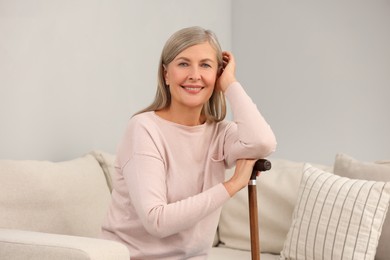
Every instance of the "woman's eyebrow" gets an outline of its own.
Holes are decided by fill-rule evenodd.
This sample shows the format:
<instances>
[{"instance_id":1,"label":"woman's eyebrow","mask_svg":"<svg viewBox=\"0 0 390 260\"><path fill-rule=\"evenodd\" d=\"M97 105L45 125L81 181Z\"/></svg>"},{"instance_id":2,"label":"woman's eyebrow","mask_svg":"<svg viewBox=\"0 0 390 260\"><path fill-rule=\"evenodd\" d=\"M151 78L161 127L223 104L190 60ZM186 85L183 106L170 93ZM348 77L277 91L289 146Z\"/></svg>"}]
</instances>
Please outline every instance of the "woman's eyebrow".
<instances>
[{"instance_id":1,"label":"woman's eyebrow","mask_svg":"<svg viewBox=\"0 0 390 260\"><path fill-rule=\"evenodd\" d=\"M214 63L215 61L215 60L207 58L203 59L202 58L201 62L209 62Z\"/></svg>"},{"instance_id":2,"label":"woman's eyebrow","mask_svg":"<svg viewBox=\"0 0 390 260\"><path fill-rule=\"evenodd\" d=\"M185 57L178 57L174 60L180 60L189 61L191 60Z\"/></svg>"},{"instance_id":3,"label":"woman's eyebrow","mask_svg":"<svg viewBox=\"0 0 390 260\"><path fill-rule=\"evenodd\" d=\"M205 58L205 59L200 60L200 62L214 62L212 63L216 62L214 60L209 58ZM185 57L179 57L174 60L183 60L189 62L190 60L189 58Z\"/></svg>"}]
</instances>

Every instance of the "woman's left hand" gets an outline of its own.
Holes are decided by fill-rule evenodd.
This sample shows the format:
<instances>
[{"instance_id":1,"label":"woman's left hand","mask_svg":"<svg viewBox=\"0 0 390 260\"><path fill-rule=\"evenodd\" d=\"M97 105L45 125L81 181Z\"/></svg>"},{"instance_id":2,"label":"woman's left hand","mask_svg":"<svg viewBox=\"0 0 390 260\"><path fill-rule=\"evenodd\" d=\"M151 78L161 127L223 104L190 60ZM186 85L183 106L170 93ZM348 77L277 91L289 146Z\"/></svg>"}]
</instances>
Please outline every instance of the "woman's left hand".
<instances>
[{"instance_id":1,"label":"woman's left hand","mask_svg":"<svg viewBox=\"0 0 390 260\"><path fill-rule=\"evenodd\" d=\"M233 82L237 81L235 75L235 66L236 66L234 57L232 53L227 51L223 51L225 52L222 52L223 60L223 67L220 75L217 79L216 86L224 93L229 86Z\"/></svg>"},{"instance_id":2,"label":"woman's left hand","mask_svg":"<svg viewBox=\"0 0 390 260\"><path fill-rule=\"evenodd\" d=\"M239 159L237 161L234 174L229 180L224 182L224 185L227 191L231 197L233 196L239 191L248 185L248 183L252 174L253 168L256 161L256 159Z\"/></svg>"}]
</instances>

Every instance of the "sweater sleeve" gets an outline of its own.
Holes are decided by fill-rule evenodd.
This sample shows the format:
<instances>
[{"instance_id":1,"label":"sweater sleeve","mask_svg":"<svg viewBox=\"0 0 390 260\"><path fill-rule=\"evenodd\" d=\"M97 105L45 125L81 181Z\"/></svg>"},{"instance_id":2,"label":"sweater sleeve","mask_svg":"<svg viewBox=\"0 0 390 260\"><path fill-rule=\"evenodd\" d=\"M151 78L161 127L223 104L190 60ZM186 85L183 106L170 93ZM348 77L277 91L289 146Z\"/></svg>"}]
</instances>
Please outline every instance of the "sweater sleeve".
<instances>
[{"instance_id":1,"label":"sweater sleeve","mask_svg":"<svg viewBox=\"0 0 390 260\"><path fill-rule=\"evenodd\" d=\"M143 225L147 232L156 237L166 237L189 228L197 223L203 218L223 205L230 197L223 185L219 184L197 195L174 202L167 201L166 173L163 164L161 160L149 154L135 154L122 170L128 187L130 197L132 198L132 203Z\"/></svg>"},{"instance_id":2,"label":"sweater sleeve","mask_svg":"<svg viewBox=\"0 0 390 260\"><path fill-rule=\"evenodd\" d=\"M265 158L275 151L276 147L276 138L271 128L259 111L257 107L238 82L235 82L230 85L225 94L231 106L233 117L233 123L229 125L226 134L224 149L225 159L229 168L233 165L237 159L244 158L255 158L253 159Z\"/></svg>"}]
</instances>

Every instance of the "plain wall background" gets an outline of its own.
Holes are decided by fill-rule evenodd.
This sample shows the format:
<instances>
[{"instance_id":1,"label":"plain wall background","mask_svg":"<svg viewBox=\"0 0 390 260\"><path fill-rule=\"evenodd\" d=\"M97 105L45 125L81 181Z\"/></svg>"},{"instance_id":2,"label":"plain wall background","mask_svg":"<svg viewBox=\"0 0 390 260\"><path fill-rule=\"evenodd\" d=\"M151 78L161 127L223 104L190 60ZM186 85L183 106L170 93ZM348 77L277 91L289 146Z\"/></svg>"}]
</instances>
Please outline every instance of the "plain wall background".
<instances>
[{"instance_id":1,"label":"plain wall background","mask_svg":"<svg viewBox=\"0 0 390 260\"><path fill-rule=\"evenodd\" d=\"M157 67L161 51L165 42L172 33L183 27L198 25L211 29L216 32L223 47L231 50L231 8L230 1L220 0L209 1L205 0L192 1L172 0L167 1L145 0L105 0L101 1L89 0L37 0L33 1L19 0L0 0L0 159L26 159L65 160L77 157L94 149L98 149L114 153L118 142L131 115L150 104L154 98L157 82Z\"/></svg>"},{"instance_id":2,"label":"plain wall background","mask_svg":"<svg viewBox=\"0 0 390 260\"><path fill-rule=\"evenodd\" d=\"M196 25L215 30L223 48L234 51L238 63L237 76L271 125L278 138L278 150L273 156L296 160L323 163L332 163L337 152L344 152L362 160L390 159L390 103L390 1L312 1L216 0L212 1L148 0L116 1L0 0L0 159L25 159L68 160L97 148L113 153L130 115L152 102L155 93L157 65L161 49L167 38L179 28Z\"/></svg>"},{"instance_id":3,"label":"plain wall background","mask_svg":"<svg viewBox=\"0 0 390 260\"><path fill-rule=\"evenodd\" d=\"M345 0L315 1L306 0L290 1L279 1L233 0L232 4L233 16L233 46L238 64L238 77L255 101L271 125L278 139L278 151L272 156L302 161L325 163L333 163L336 153L342 152L361 160L369 161L383 159L390 159L390 1Z\"/></svg>"}]
</instances>

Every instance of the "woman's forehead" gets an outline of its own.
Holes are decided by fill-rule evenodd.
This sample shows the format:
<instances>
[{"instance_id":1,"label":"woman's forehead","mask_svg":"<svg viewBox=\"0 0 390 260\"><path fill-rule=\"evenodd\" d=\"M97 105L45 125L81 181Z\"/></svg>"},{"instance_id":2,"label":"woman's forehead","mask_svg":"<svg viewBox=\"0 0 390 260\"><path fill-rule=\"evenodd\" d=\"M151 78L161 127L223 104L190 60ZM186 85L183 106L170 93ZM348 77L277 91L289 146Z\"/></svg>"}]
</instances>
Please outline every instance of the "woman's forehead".
<instances>
[{"instance_id":1,"label":"woman's forehead","mask_svg":"<svg viewBox=\"0 0 390 260\"><path fill-rule=\"evenodd\" d=\"M185 49L181 52L175 57L175 60L179 59L183 59L190 60L188 59L206 60L217 61L217 52L213 46L208 42L204 42L206 43L197 44L189 47Z\"/></svg>"}]
</instances>

